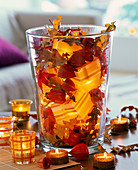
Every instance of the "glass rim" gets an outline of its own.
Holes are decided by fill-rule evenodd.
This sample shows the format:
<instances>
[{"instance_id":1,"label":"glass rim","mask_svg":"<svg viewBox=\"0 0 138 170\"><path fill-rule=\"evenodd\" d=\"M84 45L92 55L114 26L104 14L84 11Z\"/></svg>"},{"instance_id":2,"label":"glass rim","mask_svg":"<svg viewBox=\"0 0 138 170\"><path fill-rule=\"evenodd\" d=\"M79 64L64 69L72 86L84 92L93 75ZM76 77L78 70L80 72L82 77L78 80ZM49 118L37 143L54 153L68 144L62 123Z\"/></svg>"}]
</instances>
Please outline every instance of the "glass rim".
<instances>
[{"instance_id":1,"label":"glass rim","mask_svg":"<svg viewBox=\"0 0 138 170\"><path fill-rule=\"evenodd\" d=\"M3 119L5 122L12 123L13 121L13 116L7 115L0 115L0 126L1 124L5 124L6 123L3 123Z\"/></svg>"},{"instance_id":2,"label":"glass rim","mask_svg":"<svg viewBox=\"0 0 138 170\"><path fill-rule=\"evenodd\" d=\"M52 28L52 26L50 25L46 25L42 26L30 28L25 31L27 35L31 35L36 37L40 37L55 38L81 38L95 36L99 36L109 34L115 30L113 30L105 32L101 32L93 33L85 35L69 36L60 36L62 35L58 36L60 35L56 36L46 35L42 35L30 32L33 31L35 31L40 29L43 30L45 29L46 31L46 27L48 28ZM104 29L106 30L108 28L104 26L94 25L89 25L91 24L87 25L82 25L80 24L76 25L70 24L68 25L61 25L60 28L64 28L62 27L67 28L65 27L69 28L74 27L78 28L78 27L82 28L89 27L93 28L91 27L96 28L101 28L101 30Z\"/></svg>"},{"instance_id":3,"label":"glass rim","mask_svg":"<svg viewBox=\"0 0 138 170\"><path fill-rule=\"evenodd\" d=\"M21 130L18 130L11 132L10 136L21 136L19 137L24 136L22 137L29 135L27 136L32 136L36 135L36 132L33 130L19 129Z\"/></svg>"},{"instance_id":4,"label":"glass rim","mask_svg":"<svg viewBox=\"0 0 138 170\"><path fill-rule=\"evenodd\" d=\"M10 99L9 104L13 105L12 104L14 105L17 104L32 104L34 102L32 100L28 99L14 99L16 100L11 100Z\"/></svg>"}]
</instances>

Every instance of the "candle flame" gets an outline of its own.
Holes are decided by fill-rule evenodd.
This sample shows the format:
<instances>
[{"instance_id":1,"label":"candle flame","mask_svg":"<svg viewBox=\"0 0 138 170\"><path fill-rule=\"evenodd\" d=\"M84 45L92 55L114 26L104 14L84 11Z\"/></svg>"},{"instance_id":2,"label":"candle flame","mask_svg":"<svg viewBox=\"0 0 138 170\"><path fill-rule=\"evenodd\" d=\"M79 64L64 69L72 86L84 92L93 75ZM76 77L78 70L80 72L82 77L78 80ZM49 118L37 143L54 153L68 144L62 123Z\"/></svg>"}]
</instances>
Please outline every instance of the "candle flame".
<instances>
[{"instance_id":1,"label":"candle flame","mask_svg":"<svg viewBox=\"0 0 138 170\"><path fill-rule=\"evenodd\" d=\"M24 109L21 107L19 107L19 111L22 111Z\"/></svg>"},{"instance_id":2,"label":"candle flame","mask_svg":"<svg viewBox=\"0 0 138 170\"><path fill-rule=\"evenodd\" d=\"M58 148L57 150L56 148L55 151L58 155L59 151Z\"/></svg>"},{"instance_id":3,"label":"candle flame","mask_svg":"<svg viewBox=\"0 0 138 170\"><path fill-rule=\"evenodd\" d=\"M121 115L119 115L118 121L121 121Z\"/></svg>"},{"instance_id":4,"label":"candle flame","mask_svg":"<svg viewBox=\"0 0 138 170\"><path fill-rule=\"evenodd\" d=\"M104 158L108 157L107 156L107 153L105 151L104 153Z\"/></svg>"}]
</instances>

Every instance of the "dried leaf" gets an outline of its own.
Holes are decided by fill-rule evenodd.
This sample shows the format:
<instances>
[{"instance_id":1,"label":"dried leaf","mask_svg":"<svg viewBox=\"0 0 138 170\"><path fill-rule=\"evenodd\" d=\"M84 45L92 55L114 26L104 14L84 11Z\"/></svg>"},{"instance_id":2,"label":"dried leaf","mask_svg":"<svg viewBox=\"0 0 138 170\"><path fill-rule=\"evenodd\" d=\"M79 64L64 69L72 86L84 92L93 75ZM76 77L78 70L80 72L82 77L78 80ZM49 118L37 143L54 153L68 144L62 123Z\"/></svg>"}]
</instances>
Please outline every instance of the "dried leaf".
<instances>
[{"instance_id":1,"label":"dried leaf","mask_svg":"<svg viewBox=\"0 0 138 170\"><path fill-rule=\"evenodd\" d=\"M111 111L107 106L106 109L106 114L110 114L108 113L111 112Z\"/></svg>"},{"instance_id":2,"label":"dried leaf","mask_svg":"<svg viewBox=\"0 0 138 170\"><path fill-rule=\"evenodd\" d=\"M105 140L108 140L106 141L111 142L112 139L110 133L109 135L109 131L113 128L112 127L109 123L109 125L106 125L105 128L105 132L104 136Z\"/></svg>"},{"instance_id":3,"label":"dried leaf","mask_svg":"<svg viewBox=\"0 0 138 170\"><path fill-rule=\"evenodd\" d=\"M85 122L91 122L95 121L95 125L97 123L98 115L101 115L101 113L99 109L95 106L94 107L91 113L90 113L87 115L91 117Z\"/></svg>"},{"instance_id":4,"label":"dried leaf","mask_svg":"<svg viewBox=\"0 0 138 170\"><path fill-rule=\"evenodd\" d=\"M138 108L135 107L130 105L131 106L126 106L122 108L121 107L121 112L126 111L128 108L130 112L131 111L135 109L136 113L138 113Z\"/></svg>"},{"instance_id":5,"label":"dried leaf","mask_svg":"<svg viewBox=\"0 0 138 170\"><path fill-rule=\"evenodd\" d=\"M70 38L68 39L67 39L62 40L72 46L74 43L79 46L82 46L83 47L80 39L74 38Z\"/></svg>"},{"instance_id":6,"label":"dried leaf","mask_svg":"<svg viewBox=\"0 0 138 170\"><path fill-rule=\"evenodd\" d=\"M118 145L118 147L114 147L110 148L112 151L118 153L116 154L120 154L122 152L127 153L125 152L135 151L135 147L136 149L138 146L138 142L137 144L127 145L128 146Z\"/></svg>"},{"instance_id":7,"label":"dried leaf","mask_svg":"<svg viewBox=\"0 0 138 170\"><path fill-rule=\"evenodd\" d=\"M68 61L68 64L71 65L71 66L77 68L75 67L80 67L85 64L85 60L80 54L74 53Z\"/></svg>"},{"instance_id":8,"label":"dried leaf","mask_svg":"<svg viewBox=\"0 0 138 170\"><path fill-rule=\"evenodd\" d=\"M63 55L62 57L56 49L53 49L51 55L52 68L53 67L60 66L66 63L66 59L65 59Z\"/></svg>"},{"instance_id":9,"label":"dried leaf","mask_svg":"<svg viewBox=\"0 0 138 170\"><path fill-rule=\"evenodd\" d=\"M50 61L51 59L51 52L46 49L44 49L40 51L39 52L38 62L42 62L44 60L46 64L46 61Z\"/></svg>"},{"instance_id":10,"label":"dried leaf","mask_svg":"<svg viewBox=\"0 0 138 170\"><path fill-rule=\"evenodd\" d=\"M109 43L110 35L108 34L104 34L106 35L103 35L97 38L96 41L96 45L102 49L103 50Z\"/></svg>"},{"instance_id":11,"label":"dried leaf","mask_svg":"<svg viewBox=\"0 0 138 170\"><path fill-rule=\"evenodd\" d=\"M103 102L104 94L101 90L97 88L98 89L94 89L89 92L90 93L92 102L97 106L95 107L97 107L101 110L102 110Z\"/></svg>"},{"instance_id":12,"label":"dried leaf","mask_svg":"<svg viewBox=\"0 0 138 170\"><path fill-rule=\"evenodd\" d=\"M61 66L60 67L58 71L58 75L56 76L63 78L71 78L76 77L74 70L71 68L70 68L68 64L65 64Z\"/></svg>"},{"instance_id":13,"label":"dried leaf","mask_svg":"<svg viewBox=\"0 0 138 170\"><path fill-rule=\"evenodd\" d=\"M45 72L44 68L43 70L42 68L41 71L40 69L38 73L37 71L37 74L38 84L43 94L42 83L46 85L47 86L51 87L53 86L49 85L49 80L47 78L55 76L55 74L53 74Z\"/></svg>"},{"instance_id":14,"label":"dried leaf","mask_svg":"<svg viewBox=\"0 0 138 170\"><path fill-rule=\"evenodd\" d=\"M66 79L62 85L62 89L67 92L71 91L75 91L76 90L74 82L72 80L68 78L69 79Z\"/></svg>"},{"instance_id":15,"label":"dried leaf","mask_svg":"<svg viewBox=\"0 0 138 170\"><path fill-rule=\"evenodd\" d=\"M133 120L131 120L129 124L129 128L136 127L137 126L137 122L134 118Z\"/></svg>"},{"instance_id":16,"label":"dried leaf","mask_svg":"<svg viewBox=\"0 0 138 170\"><path fill-rule=\"evenodd\" d=\"M108 28L106 30L102 30L101 33L113 31L117 30L116 29L115 20L114 22L111 22L111 24L108 23L104 25Z\"/></svg>"},{"instance_id":17,"label":"dried leaf","mask_svg":"<svg viewBox=\"0 0 138 170\"><path fill-rule=\"evenodd\" d=\"M50 102L53 102L61 104L65 102L66 100L65 92L59 89L53 89L48 93L46 93L46 97L52 101Z\"/></svg>"}]
</instances>

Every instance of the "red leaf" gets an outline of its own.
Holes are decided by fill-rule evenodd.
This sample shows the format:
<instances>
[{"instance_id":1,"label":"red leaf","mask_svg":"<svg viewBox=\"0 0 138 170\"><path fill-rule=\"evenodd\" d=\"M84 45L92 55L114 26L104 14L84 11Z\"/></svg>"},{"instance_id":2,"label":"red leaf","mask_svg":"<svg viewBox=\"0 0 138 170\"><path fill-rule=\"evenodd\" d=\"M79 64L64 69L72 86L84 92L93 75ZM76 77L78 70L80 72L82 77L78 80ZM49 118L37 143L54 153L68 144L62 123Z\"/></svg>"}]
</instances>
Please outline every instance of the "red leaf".
<instances>
[{"instance_id":1,"label":"red leaf","mask_svg":"<svg viewBox=\"0 0 138 170\"><path fill-rule=\"evenodd\" d=\"M84 38L82 42L83 45L86 46L93 46L94 44L94 39L92 38Z\"/></svg>"},{"instance_id":2,"label":"red leaf","mask_svg":"<svg viewBox=\"0 0 138 170\"><path fill-rule=\"evenodd\" d=\"M58 73L57 77L58 76L62 78L71 78L75 77L75 75L74 70L70 68L67 64L63 64L65 65L60 66Z\"/></svg>"},{"instance_id":3,"label":"red leaf","mask_svg":"<svg viewBox=\"0 0 138 170\"><path fill-rule=\"evenodd\" d=\"M74 157L79 160L84 160L88 158L89 157L89 153L88 146L87 145L82 143L83 144L79 144L73 147L71 151L68 153L70 154Z\"/></svg>"},{"instance_id":4,"label":"red leaf","mask_svg":"<svg viewBox=\"0 0 138 170\"><path fill-rule=\"evenodd\" d=\"M48 73L43 70L45 69L43 69L38 72L40 73L37 73L37 76L38 84L43 94L42 83L43 83L48 86L51 87L52 87L54 86L48 85L49 81L48 82L47 78L55 76L55 74Z\"/></svg>"},{"instance_id":5,"label":"red leaf","mask_svg":"<svg viewBox=\"0 0 138 170\"><path fill-rule=\"evenodd\" d=\"M53 111L52 111L51 107L48 107L43 110L43 114L45 119L49 116L53 116L54 117Z\"/></svg>"},{"instance_id":6,"label":"red leaf","mask_svg":"<svg viewBox=\"0 0 138 170\"><path fill-rule=\"evenodd\" d=\"M74 82L70 79L68 79L70 78L66 79L64 83L62 85L62 89L66 91L72 91L76 90L75 87L75 86Z\"/></svg>"},{"instance_id":7,"label":"red leaf","mask_svg":"<svg viewBox=\"0 0 138 170\"><path fill-rule=\"evenodd\" d=\"M48 131L51 132L53 130L55 122L55 118L52 116L47 117L44 121L43 126L47 132Z\"/></svg>"},{"instance_id":8,"label":"red leaf","mask_svg":"<svg viewBox=\"0 0 138 170\"><path fill-rule=\"evenodd\" d=\"M65 102L66 101L65 96L65 92L61 90L54 90L52 89L49 93L45 94L47 95L45 96L53 102L61 104Z\"/></svg>"},{"instance_id":9,"label":"red leaf","mask_svg":"<svg viewBox=\"0 0 138 170\"><path fill-rule=\"evenodd\" d=\"M68 139L64 138L63 139L64 142L69 144L70 146L74 146L80 143L80 134L75 132L72 130L70 130L70 134Z\"/></svg>"},{"instance_id":10,"label":"red leaf","mask_svg":"<svg viewBox=\"0 0 138 170\"><path fill-rule=\"evenodd\" d=\"M74 67L80 67L85 64L85 60L80 54L76 53L74 53L68 61L69 64Z\"/></svg>"},{"instance_id":11,"label":"red leaf","mask_svg":"<svg viewBox=\"0 0 138 170\"><path fill-rule=\"evenodd\" d=\"M99 89L94 89L89 92L91 96L91 99L94 104L96 104L96 105L101 111L103 104L104 93Z\"/></svg>"},{"instance_id":12,"label":"red leaf","mask_svg":"<svg viewBox=\"0 0 138 170\"><path fill-rule=\"evenodd\" d=\"M78 55L82 55L80 56L82 57L87 61L93 61L93 60L95 53L94 49L91 47L86 47L88 48L84 48L74 53L80 54Z\"/></svg>"}]
</instances>

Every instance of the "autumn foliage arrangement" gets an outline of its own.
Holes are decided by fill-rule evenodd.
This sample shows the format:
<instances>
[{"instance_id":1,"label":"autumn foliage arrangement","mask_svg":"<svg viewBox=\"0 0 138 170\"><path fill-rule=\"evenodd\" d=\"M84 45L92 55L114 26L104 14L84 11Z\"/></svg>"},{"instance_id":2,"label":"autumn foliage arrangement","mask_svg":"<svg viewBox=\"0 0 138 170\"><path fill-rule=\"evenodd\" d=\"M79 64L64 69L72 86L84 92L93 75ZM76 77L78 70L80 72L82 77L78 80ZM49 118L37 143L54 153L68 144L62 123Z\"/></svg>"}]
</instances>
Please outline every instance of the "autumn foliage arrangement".
<instances>
[{"instance_id":1,"label":"autumn foliage arrangement","mask_svg":"<svg viewBox=\"0 0 138 170\"><path fill-rule=\"evenodd\" d=\"M51 145L57 147L71 148L79 144L87 144L88 146L93 145L93 141L98 137L100 129L100 118L103 113L105 113L105 107L106 87L108 75L110 52L110 47L111 37L110 33L116 29L114 22L107 24L97 32L89 27L87 29L83 26L73 27L68 26L64 27L60 25L62 18L59 14L53 21L49 20L52 26L45 26L45 35L39 37L34 34L32 43L33 63L35 78L37 81L37 86L39 102L40 135L40 140L47 145ZM105 27L105 31L101 29Z\"/></svg>"}]
</instances>

